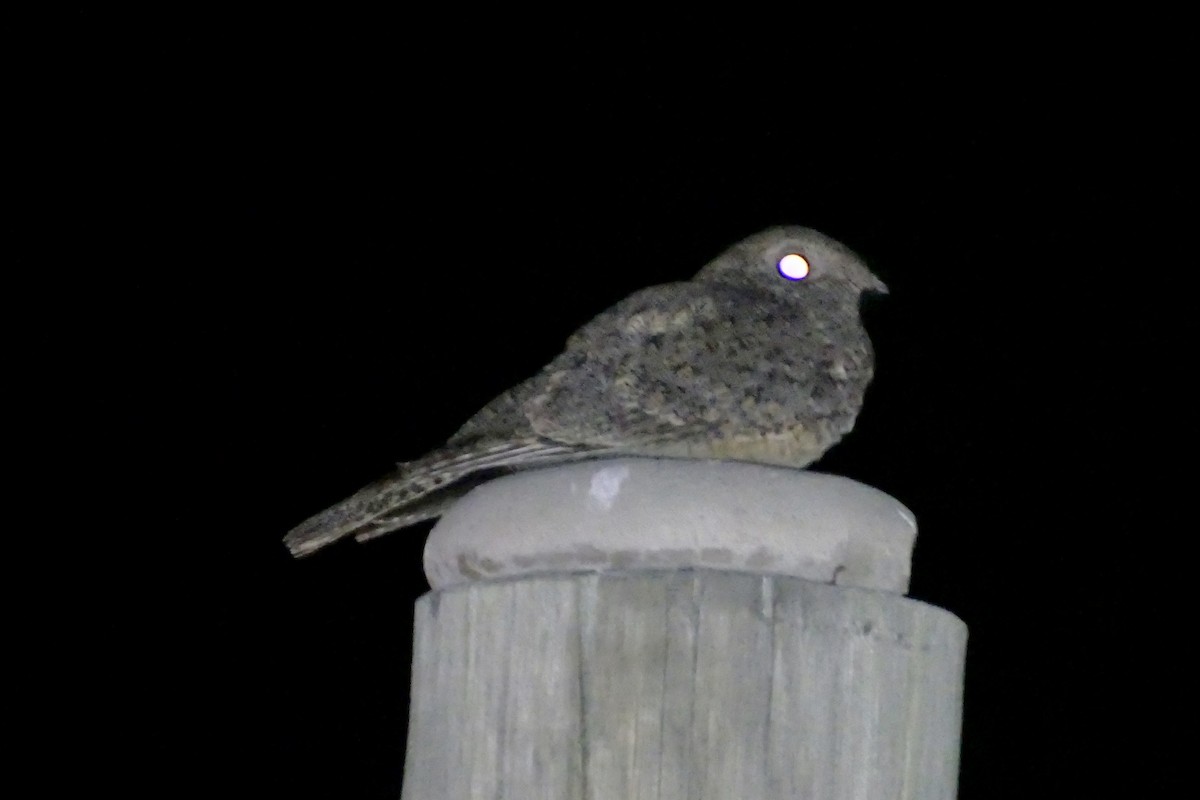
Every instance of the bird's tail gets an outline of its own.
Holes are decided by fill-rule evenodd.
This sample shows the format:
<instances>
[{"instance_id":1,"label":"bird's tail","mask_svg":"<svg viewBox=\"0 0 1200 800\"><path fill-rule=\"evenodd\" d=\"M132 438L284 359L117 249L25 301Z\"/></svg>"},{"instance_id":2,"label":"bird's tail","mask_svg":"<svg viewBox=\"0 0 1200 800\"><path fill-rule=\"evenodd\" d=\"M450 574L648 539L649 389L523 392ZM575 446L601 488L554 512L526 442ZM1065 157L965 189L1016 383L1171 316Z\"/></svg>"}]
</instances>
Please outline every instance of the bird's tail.
<instances>
[{"instance_id":1,"label":"bird's tail","mask_svg":"<svg viewBox=\"0 0 1200 800\"><path fill-rule=\"evenodd\" d=\"M344 537L353 535L360 540L373 538L425 519L439 516L451 502L471 486L462 486L463 479L478 473L520 465L527 466L573 460L593 451L589 448L565 445L534 437L495 443L477 442L440 449L419 460L401 464L397 471L370 484L344 500L300 523L285 536L284 542L294 556L307 555Z\"/></svg>"}]
</instances>

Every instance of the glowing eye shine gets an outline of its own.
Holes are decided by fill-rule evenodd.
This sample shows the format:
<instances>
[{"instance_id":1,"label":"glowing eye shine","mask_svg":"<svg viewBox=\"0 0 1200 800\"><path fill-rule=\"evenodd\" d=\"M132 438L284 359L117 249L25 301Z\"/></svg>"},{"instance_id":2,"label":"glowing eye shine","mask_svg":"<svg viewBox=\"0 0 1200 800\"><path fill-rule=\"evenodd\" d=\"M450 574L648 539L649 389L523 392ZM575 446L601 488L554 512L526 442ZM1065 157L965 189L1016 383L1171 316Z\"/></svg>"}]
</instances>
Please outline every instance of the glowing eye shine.
<instances>
[{"instance_id":1,"label":"glowing eye shine","mask_svg":"<svg viewBox=\"0 0 1200 800\"><path fill-rule=\"evenodd\" d=\"M810 271L809 265L806 259L800 255L793 252L782 257L779 261L777 267L780 275L789 280L794 281L802 280L808 276Z\"/></svg>"}]
</instances>

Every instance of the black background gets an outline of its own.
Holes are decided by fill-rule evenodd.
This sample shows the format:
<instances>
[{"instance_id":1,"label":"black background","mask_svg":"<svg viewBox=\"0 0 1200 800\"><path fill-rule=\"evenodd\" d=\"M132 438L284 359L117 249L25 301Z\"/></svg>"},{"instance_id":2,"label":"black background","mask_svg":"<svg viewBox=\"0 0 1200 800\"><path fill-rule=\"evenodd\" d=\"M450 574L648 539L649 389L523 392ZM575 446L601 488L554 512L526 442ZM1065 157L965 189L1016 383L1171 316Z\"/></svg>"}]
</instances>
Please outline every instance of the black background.
<instances>
[{"instance_id":1,"label":"black background","mask_svg":"<svg viewBox=\"0 0 1200 800\"><path fill-rule=\"evenodd\" d=\"M1030 34L1023 23L951 21L954 37L786 17L701 25L690 19L651 31L644 20L426 19L332 11L209 17L118 18L87 9L66 12L14 77L26 108L11 124L28 135L12 161L33 178L11 227L33 244L14 262L51 302L14 342L48 392L32 409L46 434L65 434L37 483L50 490L56 585L77 588L69 615L81 622L62 647L82 696L62 717L96 785L156 796L396 798L402 779L413 601L427 590L419 563L427 526L294 562L279 542L287 528L401 461L435 447L489 398L540 368L578 325L638 287L686 278L729 243L773 223L809 224L860 251L893 292L867 309L880 369L856 431L817 466L880 487L913 509L920 524L911 595L954 612L970 626L960 798L1159 796L1173 752L1159 716L1175 707L1176 654L1187 634L1167 621L1190 574L1181 486L1191 478L1195 257L1162 246L1190 228L1184 101L1173 45L1115 22Z\"/></svg>"}]
</instances>

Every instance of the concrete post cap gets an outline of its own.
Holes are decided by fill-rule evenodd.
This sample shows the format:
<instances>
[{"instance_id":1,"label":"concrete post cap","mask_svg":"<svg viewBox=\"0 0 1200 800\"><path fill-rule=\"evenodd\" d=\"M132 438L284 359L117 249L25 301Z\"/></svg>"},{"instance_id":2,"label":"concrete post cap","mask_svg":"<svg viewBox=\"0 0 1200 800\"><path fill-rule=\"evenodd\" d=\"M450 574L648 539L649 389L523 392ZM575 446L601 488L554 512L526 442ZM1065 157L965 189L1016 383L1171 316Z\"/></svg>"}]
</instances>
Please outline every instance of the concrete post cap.
<instances>
[{"instance_id":1,"label":"concrete post cap","mask_svg":"<svg viewBox=\"0 0 1200 800\"><path fill-rule=\"evenodd\" d=\"M478 486L448 511L430 533L425 550L425 573L434 589L480 580L544 573L628 571L641 569L706 568L792 576L827 583L901 593L907 592L916 526L915 515L888 494L846 478L809 471L734 462L636 458L617 458L582 462L511 474Z\"/></svg>"}]
</instances>

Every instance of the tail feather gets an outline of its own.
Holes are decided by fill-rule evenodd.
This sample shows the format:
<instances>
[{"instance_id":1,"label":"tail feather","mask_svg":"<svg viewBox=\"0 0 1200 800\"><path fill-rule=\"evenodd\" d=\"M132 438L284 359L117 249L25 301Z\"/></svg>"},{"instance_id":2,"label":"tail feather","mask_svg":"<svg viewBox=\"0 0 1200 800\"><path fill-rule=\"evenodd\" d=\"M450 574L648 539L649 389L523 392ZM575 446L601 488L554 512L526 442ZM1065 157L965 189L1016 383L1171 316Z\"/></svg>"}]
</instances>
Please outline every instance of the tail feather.
<instances>
[{"instance_id":1,"label":"tail feather","mask_svg":"<svg viewBox=\"0 0 1200 800\"><path fill-rule=\"evenodd\" d=\"M397 472L373 482L344 500L300 523L285 536L284 542L294 556L307 555L344 537L353 535L360 540L369 539L428 518L439 516L461 492L446 492L471 474L519 465L525 466L571 460L596 452L586 447L564 445L542 439L530 438L504 442L467 444L451 449L443 449L416 461L400 464ZM435 493L448 493L444 498L429 497Z\"/></svg>"},{"instance_id":2,"label":"tail feather","mask_svg":"<svg viewBox=\"0 0 1200 800\"><path fill-rule=\"evenodd\" d=\"M442 516L449 508L473 488L488 479L483 473L456 481L453 485L430 494L414 503L381 515L368 522L354 532L354 540L361 543L417 523Z\"/></svg>"}]
</instances>

